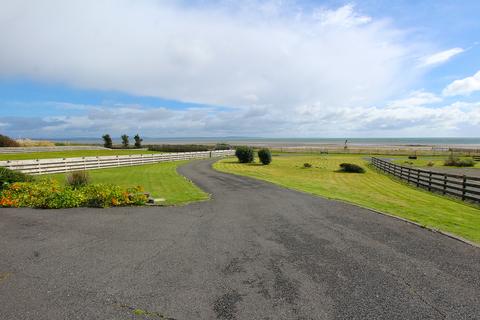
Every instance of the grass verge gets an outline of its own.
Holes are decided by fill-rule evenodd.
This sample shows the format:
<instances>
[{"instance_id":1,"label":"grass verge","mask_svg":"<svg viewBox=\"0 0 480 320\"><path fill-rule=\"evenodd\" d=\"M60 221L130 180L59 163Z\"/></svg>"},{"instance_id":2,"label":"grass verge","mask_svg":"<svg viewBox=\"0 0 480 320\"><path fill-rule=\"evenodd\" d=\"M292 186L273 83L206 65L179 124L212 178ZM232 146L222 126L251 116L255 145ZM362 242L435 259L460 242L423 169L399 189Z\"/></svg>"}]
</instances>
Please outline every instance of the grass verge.
<instances>
[{"instance_id":1,"label":"grass verge","mask_svg":"<svg viewBox=\"0 0 480 320\"><path fill-rule=\"evenodd\" d=\"M167 162L138 166L114 168L94 170L88 171L91 179L91 183L104 183L118 185L122 187L143 186L146 192L150 193L152 197L165 199L164 205L169 205L184 204L190 202L209 199L208 195L184 177L177 173L177 167L186 161L179 161L177 162ZM38 179L51 178L58 180L61 184L66 182L66 174L53 174L51 175L39 176Z\"/></svg>"},{"instance_id":2,"label":"grass verge","mask_svg":"<svg viewBox=\"0 0 480 320\"><path fill-rule=\"evenodd\" d=\"M409 186L367 167L368 163L361 155L283 155L275 157L270 165L264 166L255 163L251 164L241 164L231 158L221 160L214 164L214 168L220 171L262 179L285 187L333 199L337 199L380 211L410 220L427 227L441 230L457 235L480 244L480 210L470 205ZM347 162L357 164L367 168L367 172L363 174L337 172L341 162ZM313 168L304 168L303 163L311 163Z\"/></svg>"},{"instance_id":3,"label":"grass verge","mask_svg":"<svg viewBox=\"0 0 480 320\"><path fill-rule=\"evenodd\" d=\"M415 167L430 167L428 164L431 163L431 167L449 168L459 168L452 166L445 166L444 163L448 156L420 156L416 159L408 159L408 157L394 156L395 157L389 156L385 156L392 159L395 164L404 165L411 165ZM476 162L474 167L467 167L472 168L480 169L480 162ZM463 160L468 159L472 159L469 157L458 157Z\"/></svg>"},{"instance_id":4,"label":"grass verge","mask_svg":"<svg viewBox=\"0 0 480 320\"><path fill-rule=\"evenodd\" d=\"M6 154L0 154L0 161L9 160L21 160L40 159L63 158L81 157L100 156L111 156L122 155L139 154L143 154L162 153L160 152L141 150L122 150L116 149L114 150L82 150L62 151L40 152L28 153Z\"/></svg>"}]
</instances>

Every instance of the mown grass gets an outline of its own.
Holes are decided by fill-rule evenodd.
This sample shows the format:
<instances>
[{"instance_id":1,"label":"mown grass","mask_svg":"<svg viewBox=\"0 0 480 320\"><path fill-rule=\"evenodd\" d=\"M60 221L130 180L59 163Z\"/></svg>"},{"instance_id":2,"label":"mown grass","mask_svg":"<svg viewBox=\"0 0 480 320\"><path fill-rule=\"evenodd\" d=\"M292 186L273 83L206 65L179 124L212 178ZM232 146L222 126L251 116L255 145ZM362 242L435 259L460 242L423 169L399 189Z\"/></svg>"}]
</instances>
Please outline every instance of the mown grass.
<instances>
[{"instance_id":1,"label":"mown grass","mask_svg":"<svg viewBox=\"0 0 480 320\"><path fill-rule=\"evenodd\" d=\"M143 154L162 153L160 152L141 150L117 150L82 150L62 151L42 152L28 153L6 154L0 154L0 161L7 160L19 160L40 159L63 158L81 157L98 156L109 156L122 155L139 154Z\"/></svg>"},{"instance_id":2,"label":"mown grass","mask_svg":"<svg viewBox=\"0 0 480 320\"><path fill-rule=\"evenodd\" d=\"M430 162L434 165L430 167L457 168L452 166L444 166L444 163L448 156L420 156L416 159L410 159L406 156L403 157L398 156L394 157L389 157L393 159L393 162L400 165L404 165L418 167L428 167ZM469 168L480 168L480 162L477 162L474 167ZM469 157L458 157L461 159L472 159Z\"/></svg>"},{"instance_id":3,"label":"mown grass","mask_svg":"<svg viewBox=\"0 0 480 320\"><path fill-rule=\"evenodd\" d=\"M284 155L274 157L272 163L266 167L256 164L240 164L233 158L224 159L214 164L214 168L220 171L258 178L289 188L306 192L328 198L341 200L411 220L425 226L455 234L480 244L480 210L475 207L412 187L391 178L369 167L367 161L360 155ZM363 174L337 172L341 162L348 162L357 164L367 168L367 172ZM313 168L304 168L303 163L311 163Z\"/></svg>"},{"instance_id":4,"label":"mown grass","mask_svg":"<svg viewBox=\"0 0 480 320\"><path fill-rule=\"evenodd\" d=\"M183 204L195 201L205 200L210 197L190 181L177 173L177 167L186 161L179 161L177 162L167 162L138 166L114 168L95 170L88 171L91 179L91 183L102 183L118 185L124 187L143 186L146 192L150 193L152 197L166 199L162 204L167 205ZM66 182L66 174L53 174L38 177L39 179L52 178L57 180L62 183Z\"/></svg>"}]
</instances>

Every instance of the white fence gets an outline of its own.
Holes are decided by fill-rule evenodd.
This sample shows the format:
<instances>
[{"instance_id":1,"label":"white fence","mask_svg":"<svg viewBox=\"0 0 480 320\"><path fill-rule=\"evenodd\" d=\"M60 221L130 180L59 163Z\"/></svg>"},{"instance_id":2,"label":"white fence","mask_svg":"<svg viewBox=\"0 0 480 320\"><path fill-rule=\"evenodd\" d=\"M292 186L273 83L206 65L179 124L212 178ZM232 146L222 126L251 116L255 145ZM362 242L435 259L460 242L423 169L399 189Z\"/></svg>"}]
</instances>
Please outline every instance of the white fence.
<instances>
[{"instance_id":1,"label":"white fence","mask_svg":"<svg viewBox=\"0 0 480 320\"><path fill-rule=\"evenodd\" d=\"M50 147L0 147L0 154L4 154L25 153L44 152L61 151L85 150L114 150L109 149L99 146L52 146Z\"/></svg>"},{"instance_id":2,"label":"white fence","mask_svg":"<svg viewBox=\"0 0 480 320\"><path fill-rule=\"evenodd\" d=\"M201 159L205 158L229 156L234 154L235 150L221 150L217 151L188 152L176 153L141 154L114 156L87 157L73 158L38 159L36 160L22 160L0 161L0 167L4 167L13 170L17 170L22 172L36 175L54 173L70 172L70 171L98 169L125 166L130 166L169 161L175 161L193 159Z\"/></svg>"}]
</instances>

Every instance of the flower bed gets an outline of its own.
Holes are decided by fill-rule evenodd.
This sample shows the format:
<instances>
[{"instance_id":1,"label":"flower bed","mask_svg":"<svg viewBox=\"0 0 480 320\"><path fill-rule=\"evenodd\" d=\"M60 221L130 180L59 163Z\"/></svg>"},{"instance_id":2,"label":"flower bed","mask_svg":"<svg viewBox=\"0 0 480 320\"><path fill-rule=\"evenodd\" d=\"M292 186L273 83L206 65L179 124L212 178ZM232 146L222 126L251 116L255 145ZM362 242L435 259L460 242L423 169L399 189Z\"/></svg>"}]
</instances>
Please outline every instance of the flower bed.
<instances>
[{"instance_id":1,"label":"flower bed","mask_svg":"<svg viewBox=\"0 0 480 320\"><path fill-rule=\"evenodd\" d=\"M17 182L9 184L0 192L0 207L14 207L55 208L90 207L98 207L102 208L116 206L143 205L147 202L147 197L141 187L137 187L125 189L118 186L105 184L91 184L76 188L60 185L56 180L43 180L36 182Z\"/></svg>"}]
</instances>

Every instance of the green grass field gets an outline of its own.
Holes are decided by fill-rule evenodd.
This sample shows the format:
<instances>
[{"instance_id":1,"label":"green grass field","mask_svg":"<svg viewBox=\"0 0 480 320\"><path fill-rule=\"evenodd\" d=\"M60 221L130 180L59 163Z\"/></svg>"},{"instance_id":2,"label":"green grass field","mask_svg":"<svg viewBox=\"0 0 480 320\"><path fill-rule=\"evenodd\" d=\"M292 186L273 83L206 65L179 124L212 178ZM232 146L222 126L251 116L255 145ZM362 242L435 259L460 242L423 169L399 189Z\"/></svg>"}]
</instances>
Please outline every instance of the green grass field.
<instances>
[{"instance_id":1,"label":"green grass field","mask_svg":"<svg viewBox=\"0 0 480 320\"><path fill-rule=\"evenodd\" d=\"M258 178L289 188L306 192L328 198L341 200L411 220L422 225L452 233L473 241L480 244L480 210L472 206L418 189L411 187L378 172L372 168L367 167L368 162L360 155L284 155L274 156L271 164L267 166L256 164L240 164L234 159L230 158L221 160L214 164L214 168L220 171ZM367 168L367 173L361 174L336 172L342 162L355 163ZM303 163L312 163L313 168L303 168Z\"/></svg>"},{"instance_id":2,"label":"green grass field","mask_svg":"<svg viewBox=\"0 0 480 320\"><path fill-rule=\"evenodd\" d=\"M149 151L143 150L121 150L117 149L115 150L86 150L64 151L42 152L29 153L7 154L0 154L0 161L7 160L17 160L40 159L63 158L79 157L98 156L111 156L120 155L139 154L143 154L162 153L160 152Z\"/></svg>"},{"instance_id":3,"label":"green grass field","mask_svg":"<svg viewBox=\"0 0 480 320\"><path fill-rule=\"evenodd\" d=\"M88 171L92 183L102 183L119 185L123 187L143 186L146 192L150 193L153 198L163 198L166 200L162 204L168 205L183 204L190 202L209 199L209 195L201 190L191 182L176 172L177 167L186 161L179 161L177 162L166 162L139 166L114 168L95 170ZM53 174L38 177L40 179L49 178L53 178L65 184L66 179L66 174Z\"/></svg>"},{"instance_id":4,"label":"green grass field","mask_svg":"<svg viewBox=\"0 0 480 320\"><path fill-rule=\"evenodd\" d=\"M412 160L406 156L400 157L402 156L390 156L389 158L394 159L394 163L401 165L411 165L415 167L428 167L429 162L433 163L433 167L456 168L452 166L444 166L444 162L449 156L418 156L418 159ZM480 162L477 162L474 167L469 168L480 168ZM470 159L467 157L460 157L460 159Z\"/></svg>"}]
</instances>

